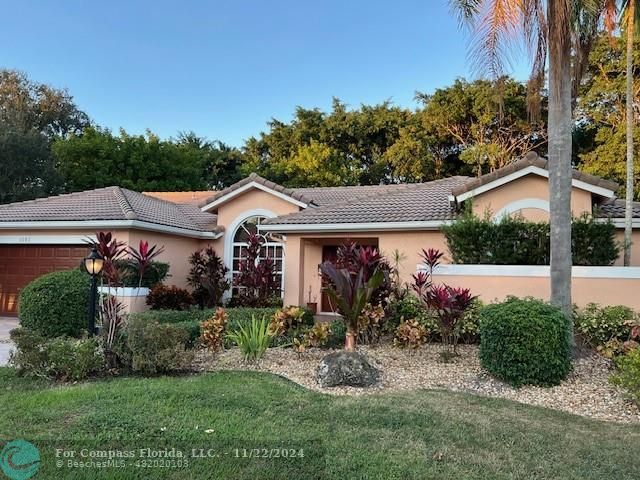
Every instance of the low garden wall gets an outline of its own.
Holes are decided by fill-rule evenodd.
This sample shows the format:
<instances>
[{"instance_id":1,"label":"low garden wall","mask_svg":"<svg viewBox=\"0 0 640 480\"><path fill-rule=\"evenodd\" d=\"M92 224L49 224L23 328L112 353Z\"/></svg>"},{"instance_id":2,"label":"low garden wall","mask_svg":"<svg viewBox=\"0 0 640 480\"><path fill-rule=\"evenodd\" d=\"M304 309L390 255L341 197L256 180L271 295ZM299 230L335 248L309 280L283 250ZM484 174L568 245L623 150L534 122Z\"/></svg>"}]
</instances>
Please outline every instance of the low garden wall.
<instances>
[{"instance_id":1,"label":"low garden wall","mask_svg":"<svg viewBox=\"0 0 640 480\"><path fill-rule=\"evenodd\" d=\"M511 295L521 297L530 296L546 300L550 299L550 266L541 266L454 264L456 265L439 265L434 271L433 282L469 288L474 295L478 295L485 303L503 299ZM572 301L580 307L592 302L606 305L625 305L635 310L640 310L640 267L596 266L574 266L572 270ZM418 270L426 270L425 265L418 265Z\"/></svg>"}]
</instances>

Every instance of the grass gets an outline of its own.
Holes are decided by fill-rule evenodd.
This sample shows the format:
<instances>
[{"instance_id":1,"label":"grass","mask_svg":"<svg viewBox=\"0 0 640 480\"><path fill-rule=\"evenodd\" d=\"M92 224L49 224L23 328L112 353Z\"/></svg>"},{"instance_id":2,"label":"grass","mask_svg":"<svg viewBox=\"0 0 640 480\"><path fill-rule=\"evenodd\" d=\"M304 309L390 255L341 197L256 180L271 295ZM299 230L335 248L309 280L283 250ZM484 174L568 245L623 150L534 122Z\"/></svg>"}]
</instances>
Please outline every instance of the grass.
<instances>
[{"instance_id":1,"label":"grass","mask_svg":"<svg viewBox=\"0 0 640 480\"><path fill-rule=\"evenodd\" d=\"M40 446L42 461L37 478L98 478L121 479L149 478L372 479L625 479L640 478L640 464L636 452L640 439L640 427L600 422L546 409L522 405L510 401L442 391L426 391L358 397L335 397L311 392L281 378L264 373L226 372L180 377L124 378L61 386L19 378L9 369L0 369L0 405L4 406L0 421L2 441L23 438ZM189 469L127 467L107 469L56 468L55 447L75 452L78 460L83 448L138 450L143 447L178 448L191 455L191 448L210 450L214 458L189 458ZM235 448L277 448L283 446L304 451L304 458L235 458Z\"/></svg>"}]
</instances>

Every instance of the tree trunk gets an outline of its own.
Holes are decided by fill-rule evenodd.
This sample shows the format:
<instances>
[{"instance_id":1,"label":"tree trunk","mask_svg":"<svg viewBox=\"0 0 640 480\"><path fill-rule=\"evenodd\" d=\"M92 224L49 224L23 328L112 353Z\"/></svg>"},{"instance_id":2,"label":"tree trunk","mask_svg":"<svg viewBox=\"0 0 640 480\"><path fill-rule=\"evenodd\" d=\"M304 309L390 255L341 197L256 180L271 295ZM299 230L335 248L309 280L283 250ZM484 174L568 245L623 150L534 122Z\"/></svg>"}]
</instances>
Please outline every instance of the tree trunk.
<instances>
[{"instance_id":1,"label":"tree trunk","mask_svg":"<svg viewBox=\"0 0 640 480\"><path fill-rule=\"evenodd\" d=\"M628 267L631 263L631 253L633 210L634 184L634 160L633 156L634 144L634 140L633 81L633 52L635 28L634 21L636 0L629 0L627 8L627 20L626 24L627 40L626 65L626 178L625 226L624 241L624 265Z\"/></svg>"},{"instance_id":2,"label":"tree trunk","mask_svg":"<svg viewBox=\"0 0 640 480\"><path fill-rule=\"evenodd\" d=\"M352 328L347 327L345 338L345 345L344 347L345 351L355 351L356 343L356 338L357 336L355 332Z\"/></svg>"},{"instance_id":3,"label":"tree trunk","mask_svg":"<svg viewBox=\"0 0 640 480\"><path fill-rule=\"evenodd\" d=\"M571 292L571 275L572 263L571 240L571 204L572 170L571 160L572 148L571 70L571 57L569 23L562 20L566 0L549 0L548 5L549 33L549 97L548 120L548 149L550 212L550 238L551 302L560 308L569 319L572 313Z\"/></svg>"}]
</instances>

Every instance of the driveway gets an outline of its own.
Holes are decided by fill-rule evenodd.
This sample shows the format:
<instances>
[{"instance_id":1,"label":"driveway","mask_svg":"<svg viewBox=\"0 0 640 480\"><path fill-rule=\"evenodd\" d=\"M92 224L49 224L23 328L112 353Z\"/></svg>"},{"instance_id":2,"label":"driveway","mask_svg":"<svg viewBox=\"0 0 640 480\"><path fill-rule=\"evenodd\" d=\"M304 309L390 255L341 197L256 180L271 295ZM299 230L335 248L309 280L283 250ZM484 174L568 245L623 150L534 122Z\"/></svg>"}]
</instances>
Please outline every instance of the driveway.
<instances>
[{"instance_id":1,"label":"driveway","mask_svg":"<svg viewBox=\"0 0 640 480\"><path fill-rule=\"evenodd\" d=\"M0 317L0 366L4 366L7 364L9 357L9 353L13 346L9 338L9 331L13 329L18 327L18 319L16 318Z\"/></svg>"}]
</instances>

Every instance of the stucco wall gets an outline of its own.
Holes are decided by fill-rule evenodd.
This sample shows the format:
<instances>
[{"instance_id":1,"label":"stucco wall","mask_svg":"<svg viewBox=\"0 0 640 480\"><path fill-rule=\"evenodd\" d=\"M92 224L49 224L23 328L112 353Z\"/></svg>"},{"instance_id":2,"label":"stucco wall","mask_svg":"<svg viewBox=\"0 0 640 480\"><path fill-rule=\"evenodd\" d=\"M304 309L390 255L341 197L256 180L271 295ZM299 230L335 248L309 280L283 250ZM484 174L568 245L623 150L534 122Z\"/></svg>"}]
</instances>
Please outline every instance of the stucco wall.
<instances>
[{"instance_id":1,"label":"stucco wall","mask_svg":"<svg viewBox=\"0 0 640 480\"><path fill-rule=\"evenodd\" d=\"M489 191L476 196L472 199L473 210L476 215L483 216L487 210L494 214L513 202L525 199L537 199L549 202L549 194L548 179L537 175L530 174ZM578 216L585 212L592 213L591 193L577 188L572 188L572 211L574 215ZM548 212L540 209L526 208L519 211L525 218L535 221L543 221L549 218Z\"/></svg>"},{"instance_id":2,"label":"stucco wall","mask_svg":"<svg viewBox=\"0 0 640 480\"><path fill-rule=\"evenodd\" d=\"M128 244L138 249L140 240L147 241L151 245L156 244L159 246L164 246L164 251L155 259L158 261L169 263L170 267L169 271L170 277L164 282L169 285L175 285L183 288L187 287L186 279L188 275L190 266L188 260L190 254L197 250L200 245L200 240L192 238L153 232L137 230L131 230L129 233Z\"/></svg>"},{"instance_id":3,"label":"stucco wall","mask_svg":"<svg viewBox=\"0 0 640 480\"><path fill-rule=\"evenodd\" d=\"M248 211L258 209L262 209L270 211L279 216L299 211L299 207L278 197L263 191L254 189L243 193L217 208L218 224L227 228L234 222L234 220Z\"/></svg>"},{"instance_id":4,"label":"stucco wall","mask_svg":"<svg viewBox=\"0 0 640 480\"><path fill-rule=\"evenodd\" d=\"M531 296L545 300L550 300L550 281L548 276L541 277L535 276L459 275L446 275L434 274L434 282L471 289L472 295L477 295L486 303L503 300L510 295L521 297ZM572 302L582 307L591 302L599 303L605 305L626 305L634 309L640 310L640 297L637 293L640 289L640 278L584 278L575 276L572 280Z\"/></svg>"}]
</instances>

